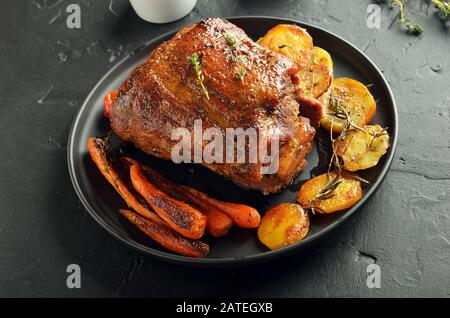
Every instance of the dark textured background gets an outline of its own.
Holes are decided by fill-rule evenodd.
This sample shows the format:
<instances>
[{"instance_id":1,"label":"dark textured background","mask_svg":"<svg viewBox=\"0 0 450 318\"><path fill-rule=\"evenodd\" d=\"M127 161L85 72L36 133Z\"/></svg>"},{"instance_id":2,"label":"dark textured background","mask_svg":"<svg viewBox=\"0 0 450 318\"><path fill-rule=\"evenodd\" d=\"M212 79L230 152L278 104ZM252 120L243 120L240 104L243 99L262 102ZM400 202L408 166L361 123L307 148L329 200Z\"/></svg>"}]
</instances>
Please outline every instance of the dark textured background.
<instances>
[{"instance_id":1,"label":"dark textured background","mask_svg":"<svg viewBox=\"0 0 450 318\"><path fill-rule=\"evenodd\" d=\"M450 296L450 97L449 32L426 1L411 0L408 4L410 18L424 26L425 32L420 38L405 34L396 22L396 10L383 6L380 30L368 29L366 25L366 8L370 1L329 0L313 1L200 0L192 13L182 20L167 25L153 25L140 20L131 9L127 1L50 0L22 1L1 0L0 5L0 168L0 296L277 296ZM400 136L396 156L391 170L378 192L363 209L320 244L307 251L283 260L251 268L214 270L187 268L167 264L139 254L116 241L91 219L77 198L68 175L66 159L66 144L71 122L86 95L103 74L123 56L160 33L184 26L206 16L267 15L297 19L331 30L364 50L386 75L398 103ZM79 3L82 11L82 29L67 30L65 8L70 3ZM374 262L380 265L382 273L382 289L368 289L365 284L367 265ZM66 265L78 263L82 270L82 288L70 290L66 286Z\"/></svg>"}]
</instances>

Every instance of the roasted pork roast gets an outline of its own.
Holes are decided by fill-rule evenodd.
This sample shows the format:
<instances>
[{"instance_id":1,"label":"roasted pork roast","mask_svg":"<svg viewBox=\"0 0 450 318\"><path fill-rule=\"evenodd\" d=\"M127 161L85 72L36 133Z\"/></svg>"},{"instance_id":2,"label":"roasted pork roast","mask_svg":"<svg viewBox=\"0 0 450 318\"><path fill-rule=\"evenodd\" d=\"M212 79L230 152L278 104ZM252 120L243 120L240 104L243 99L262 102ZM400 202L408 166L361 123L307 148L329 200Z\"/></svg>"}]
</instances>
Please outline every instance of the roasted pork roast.
<instances>
[{"instance_id":1,"label":"roasted pork roast","mask_svg":"<svg viewBox=\"0 0 450 318\"><path fill-rule=\"evenodd\" d=\"M297 66L289 59L257 44L245 34L243 30L223 19L211 18L182 29L171 39L155 48L144 63L137 66L118 90L117 97L112 104L109 113L111 127L121 140L130 142L148 154L171 161L173 148L180 140L173 140L173 131L181 127L186 128L194 135L194 122L201 122L203 129L212 128L223 133L223 143L228 128L256 129L259 141L267 141L267 152L271 155L270 146L276 139L279 144L279 158L277 169L268 173L263 169L267 164L259 157L252 161L248 153L244 162L208 162L203 160L201 164L246 189L254 189L264 192L276 192L290 183L306 164L304 157L312 149L312 141L315 134L314 124L321 118L320 104L310 99L300 96L296 88L296 79ZM254 147L247 137L244 147L233 147L233 152ZM206 140L199 143L202 150L210 143ZM192 161L195 146L192 142ZM259 148L263 148L265 144L259 144ZM226 161L226 154L221 157Z\"/></svg>"}]
</instances>

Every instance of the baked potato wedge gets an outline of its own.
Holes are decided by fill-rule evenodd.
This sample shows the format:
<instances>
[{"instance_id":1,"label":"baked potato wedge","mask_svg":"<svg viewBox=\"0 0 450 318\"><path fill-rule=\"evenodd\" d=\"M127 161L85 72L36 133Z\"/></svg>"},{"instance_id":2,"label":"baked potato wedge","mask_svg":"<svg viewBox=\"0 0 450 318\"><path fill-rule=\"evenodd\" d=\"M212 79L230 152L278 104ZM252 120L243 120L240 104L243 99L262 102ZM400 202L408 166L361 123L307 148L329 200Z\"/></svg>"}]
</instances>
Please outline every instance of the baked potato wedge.
<instances>
[{"instance_id":1,"label":"baked potato wedge","mask_svg":"<svg viewBox=\"0 0 450 318\"><path fill-rule=\"evenodd\" d=\"M339 78L333 80L329 90L320 100L323 105L325 114L320 123L322 127L330 131L332 129L334 133L342 133L347 117L355 126L363 126L371 121L375 114L376 110L376 103L372 95L364 84L349 78Z\"/></svg>"},{"instance_id":2,"label":"baked potato wedge","mask_svg":"<svg viewBox=\"0 0 450 318\"><path fill-rule=\"evenodd\" d=\"M302 68L308 65L312 54L313 44L312 38L305 29L293 24L279 24L271 29L261 38L256 42L259 44L271 50L287 56L301 68Z\"/></svg>"},{"instance_id":3,"label":"baked potato wedge","mask_svg":"<svg viewBox=\"0 0 450 318\"><path fill-rule=\"evenodd\" d=\"M380 158L386 153L388 148L389 148L390 138L386 130L378 125L368 125L363 128L364 131L356 130L350 130L344 138L336 140L334 146L336 154L343 159L343 168L348 171L354 171L366 169L376 166Z\"/></svg>"},{"instance_id":4,"label":"baked potato wedge","mask_svg":"<svg viewBox=\"0 0 450 318\"><path fill-rule=\"evenodd\" d=\"M330 54L320 47L313 47L309 64L299 71L297 75L299 83L298 86L302 94L306 96L317 98L323 95L327 91L331 84L333 73L333 63Z\"/></svg>"},{"instance_id":5,"label":"baked potato wedge","mask_svg":"<svg viewBox=\"0 0 450 318\"><path fill-rule=\"evenodd\" d=\"M361 199L362 195L361 181L351 177L351 174L339 176L334 172L329 173L326 173L313 178L304 183L298 193L297 198L301 205L305 209L309 209L315 213L319 213L324 214L331 213L349 208Z\"/></svg>"},{"instance_id":6,"label":"baked potato wedge","mask_svg":"<svg viewBox=\"0 0 450 318\"><path fill-rule=\"evenodd\" d=\"M271 250L278 249L292 244L304 238L308 233L310 225L309 216L299 204L291 203L283 203L271 208L263 217L258 229L258 237L261 242Z\"/></svg>"}]
</instances>

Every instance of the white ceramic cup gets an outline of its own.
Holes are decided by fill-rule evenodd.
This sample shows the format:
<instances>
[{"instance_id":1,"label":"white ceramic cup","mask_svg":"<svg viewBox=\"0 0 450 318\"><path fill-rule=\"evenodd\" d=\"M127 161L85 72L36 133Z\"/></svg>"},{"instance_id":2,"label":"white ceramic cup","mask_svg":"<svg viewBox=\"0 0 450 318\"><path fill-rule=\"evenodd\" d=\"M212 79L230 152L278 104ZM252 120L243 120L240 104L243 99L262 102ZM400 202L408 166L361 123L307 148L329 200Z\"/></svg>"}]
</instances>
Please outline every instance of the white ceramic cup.
<instances>
[{"instance_id":1,"label":"white ceramic cup","mask_svg":"<svg viewBox=\"0 0 450 318\"><path fill-rule=\"evenodd\" d=\"M130 2L137 15L144 20L149 22L156 23L166 23L174 21L179 19L187 15L195 7L197 0L130 0Z\"/></svg>"}]
</instances>

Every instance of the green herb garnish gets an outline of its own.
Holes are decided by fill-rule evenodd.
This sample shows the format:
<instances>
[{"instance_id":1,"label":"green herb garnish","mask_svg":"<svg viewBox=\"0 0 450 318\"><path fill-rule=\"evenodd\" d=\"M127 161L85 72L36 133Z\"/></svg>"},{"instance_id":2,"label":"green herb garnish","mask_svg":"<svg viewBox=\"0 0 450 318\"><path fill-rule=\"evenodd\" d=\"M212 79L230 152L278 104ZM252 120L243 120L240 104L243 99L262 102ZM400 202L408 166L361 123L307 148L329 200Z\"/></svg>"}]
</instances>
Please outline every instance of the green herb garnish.
<instances>
[{"instance_id":1,"label":"green herb garnish","mask_svg":"<svg viewBox=\"0 0 450 318\"><path fill-rule=\"evenodd\" d=\"M365 133L364 129L353 122L351 116L351 112L344 106L343 106L341 101L338 97L334 96L334 94L333 90L331 90L330 99L329 104L330 102L330 109L332 111L328 114L338 119L340 119L344 121L344 128L348 125L347 130L352 127Z\"/></svg>"},{"instance_id":2,"label":"green herb garnish","mask_svg":"<svg viewBox=\"0 0 450 318\"><path fill-rule=\"evenodd\" d=\"M231 35L227 33L223 35L231 51L231 59L233 62L237 62L239 59L243 59L245 57L239 53L239 42Z\"/></svg>"},{"instance_id":3,"label":"green herb garnish","mask_svg":"<svg viewBox=\"0 0 450 318\"><path fill-rule=\"evenodd\" d=\"M224 37L228 44L230 48L230 49L234 50L237 49L237 42L235 38L231 35L227 33L227 34L224 35Z\"/></svg>"},{"instance_id":4,"label":"green herb garnish","mask_svg":"<svg viewBox=\"0 0 450 318\"><path fill-rule=\"evenodd\" d=\"M244 82L244 78L247 72L248 71L244 68L240 68L236 75L237 79L241 80L242 84Z\"/></svg>"},{"instance_id":5,"label":"green herb garnish","mask_svg":"<svg viewBox=\"0 0 450 318\"><path fill-rule=\"evenodd\" d=\"M204 78L203 74L201 70L201 64L199 60L199 56L198 53L193 53L188 59L193 66L197 76L197 80L203 91L208 100L210 99L208 90L204 84Z\"/></svg>"},{"instance_id":6,"label":"green herb garnish","mask_svg":"<svg viewBox=\"0 0 450 318\"><path fill-rule=\"evenodd\" d=\"M444 0L431 0L432 3L436 9L440 12L441 16L445 18L449 18L450 16L450 4L447 2L442 1Z\"/></svg>"},{"instance_id":7,"label":"green herb garnish","mask_svg":"<svg viewBox=\"0 0 450 318\"><path fill-rule=\"evenodd\" d=\"M416 35L418 35L423 32L422 28L419 24L415 24L405 17L405 12L404 8L405 4L405 0L391 0L391 4L399 7L399 15L400 23L401 23L406 26L407 30Z\"/></svg>"},{"instance_id":8,"label":"green herb garnish","mask_svg":"<svg viewBox=\"0 0 450 318\"><path fill-rule=\"evenodd\" d=\"M336 176L330 181L325 186L320 192L319 194L315 196L313 201L316 200L326 200L334 196L334 192L341 182L343 181L340 175L336 174Z\"/></svg>"}]
</instances>

